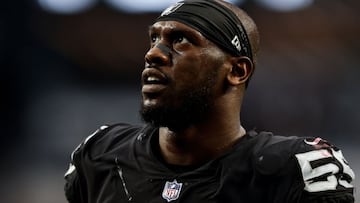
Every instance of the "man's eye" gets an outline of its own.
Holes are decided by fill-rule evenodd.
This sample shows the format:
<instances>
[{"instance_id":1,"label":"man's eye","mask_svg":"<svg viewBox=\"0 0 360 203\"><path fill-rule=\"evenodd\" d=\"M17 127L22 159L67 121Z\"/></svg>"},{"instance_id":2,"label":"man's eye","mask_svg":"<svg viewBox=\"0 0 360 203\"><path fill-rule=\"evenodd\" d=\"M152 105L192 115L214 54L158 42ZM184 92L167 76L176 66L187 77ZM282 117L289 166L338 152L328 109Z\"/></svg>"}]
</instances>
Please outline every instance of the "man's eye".
<instances>
[{"instance_id":1,"label":"man's eye","mask_svg":"<svg viewBox=\"0 0 360 203\"><path fill-rule=\"evenodd\" d=\"M154 42L158 41L159 37L158 35L151 35L150 38L151 43L156 43Z\"/></svg>"},{"instance_id":2,"label":"man's eye","mask_svg":"<svg viewBox=\"0 0 360 203\"><path fill-rule=\"evenodd\" d=\"M182 36L176 36L173 41L173 43L185 43L189 41L184 37Z\"/></svg>"}]
</instances>

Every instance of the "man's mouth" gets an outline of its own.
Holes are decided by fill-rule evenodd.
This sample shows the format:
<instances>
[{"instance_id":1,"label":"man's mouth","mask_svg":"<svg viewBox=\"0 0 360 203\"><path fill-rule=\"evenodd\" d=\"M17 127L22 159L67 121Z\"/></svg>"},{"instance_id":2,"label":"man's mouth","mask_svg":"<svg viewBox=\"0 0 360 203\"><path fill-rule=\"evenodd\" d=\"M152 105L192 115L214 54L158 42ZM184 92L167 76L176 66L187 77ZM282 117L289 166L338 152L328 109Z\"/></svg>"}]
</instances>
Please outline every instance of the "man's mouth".
<instances>
[{"instance_id":1,"label":"man's mouth","mask_svg":"<svg viewBox=\"0 0 360 203\"><path fill-rule=\"evenodd\" d=\"M155 76L148 76L150 77L145 77L144 80L144 84L148 85L149 84L161 84L161 79Z\"/></svg>"},{"instance_id":2,"label":"man's mouth","mask_svg":"<svg viewBox=\"0 0 360 203\"><path fill-rule=\"evenodd\" d=\"M164 74L163 74L159 71L155 69L150 68L145 70L144 71L142 76L143 80L143 84L142 89L143 94L154 95L154 94L158 94L163 90L165 89L168 82L168 80Z\"/></svg>"}]
</instances>

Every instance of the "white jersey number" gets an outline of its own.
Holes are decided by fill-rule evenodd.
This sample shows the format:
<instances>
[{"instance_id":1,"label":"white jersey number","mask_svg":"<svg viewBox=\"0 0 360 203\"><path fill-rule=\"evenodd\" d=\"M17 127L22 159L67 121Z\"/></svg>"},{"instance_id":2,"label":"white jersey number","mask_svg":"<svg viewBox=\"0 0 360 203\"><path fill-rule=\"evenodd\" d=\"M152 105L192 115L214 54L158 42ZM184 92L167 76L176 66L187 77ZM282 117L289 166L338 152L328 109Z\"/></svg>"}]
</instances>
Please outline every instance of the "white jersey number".
<instances>
[{"instance_id":1,"label":"white jersey number","mask_svg":"<svg viewBox=\"0 0 360 203\"><path fill-rule=\"evenodd\" d=\"M304 178L305 187L304 189L309 192L317 192L331 190L335 190L340 185L346 188L354 188L349 181L343 180L341 174L345 174L353 179L355 176L353 171L347 163L340 150L336 151L331 148L331 152L325 149L318 149L320 150L311 151L294 155L297 159L302 172L303 180ZM310 164L323 159L328 161L321 162L321 165L313 166Z\"/></svg>"}]
</instances>

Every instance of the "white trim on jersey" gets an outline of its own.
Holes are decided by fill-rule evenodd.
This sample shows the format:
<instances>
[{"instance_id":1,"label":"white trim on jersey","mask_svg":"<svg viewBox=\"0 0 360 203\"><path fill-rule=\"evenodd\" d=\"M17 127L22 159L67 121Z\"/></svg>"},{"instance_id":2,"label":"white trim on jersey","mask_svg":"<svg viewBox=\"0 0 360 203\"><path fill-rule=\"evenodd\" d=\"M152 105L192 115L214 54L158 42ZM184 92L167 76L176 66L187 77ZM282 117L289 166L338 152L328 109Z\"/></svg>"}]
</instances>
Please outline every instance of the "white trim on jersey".
<instances>
[{"instance_id":1,"label":"white trim on jersey","mask_svg":"<svg viewBox=\"0 0 360 203\"><path fill-rule=\"evenodd\" d=\"M83 142L79 144L71 154L71 162L68 169L64 175L64 177L68 176L69 175L75 171L76 169L77 168L73 165L72 161L73 162L74 153L79 150L81 146L85 145L92 137L102 130L103 130L109 127L109 126L104 125L102 126L94 132L88 136L87 136Z\"/></svg>"}]
</instances>

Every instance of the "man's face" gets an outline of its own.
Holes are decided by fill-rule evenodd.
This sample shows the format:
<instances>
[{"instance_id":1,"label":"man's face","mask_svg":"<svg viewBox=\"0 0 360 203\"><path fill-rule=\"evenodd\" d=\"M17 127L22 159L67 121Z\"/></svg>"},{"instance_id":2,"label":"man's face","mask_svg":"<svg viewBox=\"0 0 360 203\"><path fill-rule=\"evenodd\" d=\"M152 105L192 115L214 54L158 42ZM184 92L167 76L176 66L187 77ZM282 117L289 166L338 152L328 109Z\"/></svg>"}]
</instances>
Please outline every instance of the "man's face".
<instances>
[{"instance_id":1,"label":"man's face","mask_svg":"<svg viewBox=\"0 0 360 203\"><path fill-rule=\"evenodd\" d=\"M160 21L151 26L149 31L150 43L150 48L145 57L145 68L142 74L142 96L143 98L141 112L144 121L149 122L157 126L164 126L176 131L204 121L211 109L214 100L223 89L225 75L220 71L225 59L225 54L212 43L205 38L197 31L181 23L173 21Z\"/></svg>"}]
</instances>

